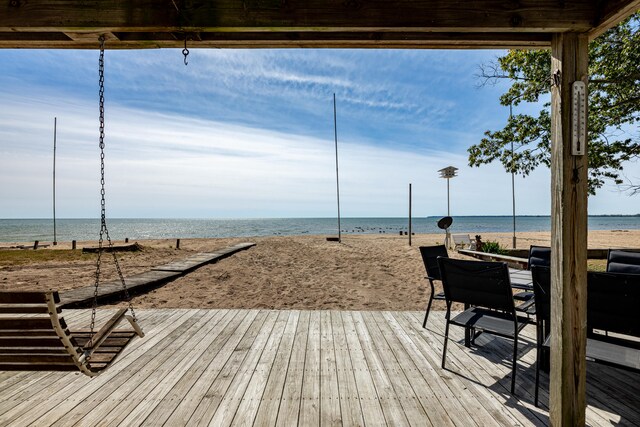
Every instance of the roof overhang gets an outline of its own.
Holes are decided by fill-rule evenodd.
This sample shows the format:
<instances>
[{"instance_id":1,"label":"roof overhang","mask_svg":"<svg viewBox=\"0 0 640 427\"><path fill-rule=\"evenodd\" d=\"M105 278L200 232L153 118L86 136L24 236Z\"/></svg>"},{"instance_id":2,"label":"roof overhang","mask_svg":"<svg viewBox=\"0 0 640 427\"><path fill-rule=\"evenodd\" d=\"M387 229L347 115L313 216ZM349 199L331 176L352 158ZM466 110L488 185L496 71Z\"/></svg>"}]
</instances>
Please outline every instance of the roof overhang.
<instances>
[{"instance_id":1,"label":"roof overhang","mask_svg":"<svg viewBox=\"0 0 640 427\"><path fill-rule=\"evenodd\" d=\"M8 0L0 4L0 48L92 49L98 47L98 35L106 34L108 49L182 48L186 37L189 47L222 48L293 48L298 47L331 48L532 48L549 47L553 32L580 32L595 37L636 11L640 9L640 0L447 0L202 0L66 0Z\"/></svg>"}]
</instances>

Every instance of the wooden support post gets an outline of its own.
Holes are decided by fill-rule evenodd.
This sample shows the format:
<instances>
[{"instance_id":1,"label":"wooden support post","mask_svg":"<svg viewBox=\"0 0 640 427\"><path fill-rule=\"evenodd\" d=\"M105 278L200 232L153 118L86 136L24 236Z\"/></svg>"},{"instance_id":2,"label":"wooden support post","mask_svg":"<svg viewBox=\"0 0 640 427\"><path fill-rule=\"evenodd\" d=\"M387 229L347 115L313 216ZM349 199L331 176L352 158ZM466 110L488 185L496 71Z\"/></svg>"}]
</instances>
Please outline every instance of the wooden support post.
<instances>
[{"instance_id":1,"label":"wooden support post","mask_svg":"<svg viewBox=\"0 0 640 427\"><path fill-rule=\"evenodd\" d=\"M76 250L77 243L76 240L72 240L72 250Z\"/></svg>"},{"instance_id":2,"label":"wooden support post","mask_svg":"<svg viewBox=\"0 0 640 427\"><path fill-rule=\"evenodd\" d=\"M586 35L574 33L559 33L553 35L551 68L552 78L551 135L551 186L552 208L551 241L552 248L551 269L551 335L550 424L556 426L583 426L585 422L586 364L586 299L587 269L587 155L572 156L572 108L571 95L573 82L579 80L588 81L588 39Z\"/></svg>"},{"instance_id":3,"label":"wooden support post","mask_svg":"<svg viewBox=\"0 0 640 427\"><path fill-rule=\"evenodd\" d=\"M176 242L176 249L180 249L180 239L177 239Z\"/></svg>"},{"instance_id":4,"label":"wooden support post","mask_svg":"<svg viewBox=\"0 0 640 427\"><path fill-rule=\"evenodd\" d=\"M125 238L125 243L129 243L129 238L127 238L129 237Z\"/></svg>"},{"instance_id":5,"label":"wooden support post","mask_svg":"<svg viewBox=\"0 0 640 427\"><path fill-rule=\"evenodd\" d=\"M35 240L33 247L34 251L35 250L38 248L39 242L38 240Z\"/></svg>"}]
</instances>

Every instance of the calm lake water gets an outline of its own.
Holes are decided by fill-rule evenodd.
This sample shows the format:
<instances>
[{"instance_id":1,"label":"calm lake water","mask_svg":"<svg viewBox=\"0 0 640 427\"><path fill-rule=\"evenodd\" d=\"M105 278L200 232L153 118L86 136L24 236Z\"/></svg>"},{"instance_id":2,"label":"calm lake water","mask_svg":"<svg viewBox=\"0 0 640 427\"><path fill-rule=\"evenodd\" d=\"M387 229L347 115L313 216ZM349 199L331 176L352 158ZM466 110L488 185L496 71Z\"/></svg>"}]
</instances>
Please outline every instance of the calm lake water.
<instances>
[{"instance_id":1,"label":"calm lake water","mask_svg":"<svg viewBox=\"0 0 640 427\"><path fill-rule=\"evenodd\" d=\"M108 219L108 227L112 239L121 240L127 237L133 239L243 237L282 235L329 235L337 233L337 220L333 218L282 218L280 219ZM53 240L53 221L49 219L0 219L0 242L28 242L36 240L44 242ZM408 218L342 218L341 227L344 233L393 234L408 230ZM456 216L451 228L452 232L475 234L490 232L509 232L513 230L512 216ZM86 240L97 240L100 227L99 219L57 219L56 224L57 241ZM640 215L636 216L589 216L589 229L598 230L640 229ZM515 218L517 232L550 230L550 216L523 216ZM441 233L436 224L439 217L413 218L412 228L415 233Z\"/></svg>"}]
</instances>

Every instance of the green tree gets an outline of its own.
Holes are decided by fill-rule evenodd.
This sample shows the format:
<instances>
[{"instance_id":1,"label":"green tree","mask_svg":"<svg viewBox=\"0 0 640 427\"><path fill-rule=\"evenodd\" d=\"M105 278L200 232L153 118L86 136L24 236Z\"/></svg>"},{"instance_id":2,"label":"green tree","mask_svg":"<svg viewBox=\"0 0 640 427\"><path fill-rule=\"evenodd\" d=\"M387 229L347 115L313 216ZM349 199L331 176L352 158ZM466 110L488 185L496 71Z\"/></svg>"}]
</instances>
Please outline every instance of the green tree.
<instances>
[{"instance_id":1,"label":"green tree","mask_svg":"<svg viewBox=\"0 0 640 427\"><path fill-rule=\"evenodd\" d=\"M588 126L589 190L592 194L609 179L633 194L640 194L640 182L633 182L623 175L623 162L640 158L640 133L637 128L640 117L640 11L622 23L591 42L589 48L589 122ZM525 176L540 165L550 166L550 103L546 102L537 117L523 114L513 115L504 128L496 131L487 131L480 143L468 148L470 167L500 161L508 172L513 172ZM550 92L551 55L549 50L533 51L512 50L494 62L480 66L481 85L494 84L501 79L508 79L512 81L511 87L500 98L500 104L516 106L522 102L538 102ZM514 153L512 158L511 147L512 140L514 144Z\"/></svg>"}]
</instances>

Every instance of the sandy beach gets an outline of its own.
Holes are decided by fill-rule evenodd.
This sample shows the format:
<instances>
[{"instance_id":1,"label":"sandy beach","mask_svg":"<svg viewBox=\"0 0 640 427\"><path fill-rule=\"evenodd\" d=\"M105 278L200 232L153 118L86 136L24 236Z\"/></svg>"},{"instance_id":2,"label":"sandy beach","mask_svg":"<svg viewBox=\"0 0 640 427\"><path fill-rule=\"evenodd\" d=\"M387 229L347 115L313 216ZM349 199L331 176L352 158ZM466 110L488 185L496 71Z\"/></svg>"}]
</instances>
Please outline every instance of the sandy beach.
<instances>
[{"instance_id":1,"label":"sandy beach","mask_svg":"<svg viewBox=\"0 0 640 427\"><path fill-rule=\"evenodd\" d=\"M413 235L412 246L408 246L408 236L374 235L344 235L342 244L326 241L325 236L280 236L270 237L181 240L180 249L175 248L176 240L141 240L142 251L118 253L118 258L125 276L144 272L155 266L185 258L198 252L209 252L241 242L252 241L258 245L214 264L205 266L161 287L133 299L134 306L144 308L251 308L306 309L393 310L423 310L430 292L417 246L442 243L443 235ZM44 258L18 261L9 254L28 250L3 251L0 261L0 290L64 290L93 284L96 255L64 250L71 248L70 243L62 242L56 246L35 251ZM627 248L640 247L640 230L590 231L589 248ZM518 233L518 247L527 248L531 245L550 245L550 233ZM482 236L483 241L499 241L503 247L510 247L512 235L508 233L488 233ZM116 278L112 256L106 253L103 260L102 277L105 281ZM78 247L93 246L96 242L79 242ZM53 252L63 250L65 256L47 256ZM456 253L449 253L455 257L461 257ZM444 307L436 304L436 310Z\"/></svg>"}]
</instances>

